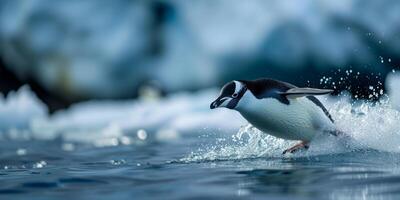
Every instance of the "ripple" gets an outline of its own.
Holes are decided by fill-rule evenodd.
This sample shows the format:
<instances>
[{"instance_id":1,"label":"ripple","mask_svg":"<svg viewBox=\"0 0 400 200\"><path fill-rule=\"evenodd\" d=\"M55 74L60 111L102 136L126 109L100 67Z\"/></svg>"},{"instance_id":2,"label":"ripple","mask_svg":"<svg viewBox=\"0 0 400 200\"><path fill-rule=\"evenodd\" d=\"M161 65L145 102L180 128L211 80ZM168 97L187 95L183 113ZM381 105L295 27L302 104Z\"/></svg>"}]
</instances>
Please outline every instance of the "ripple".
<instances>
[{"instance_id":1,"label":"ripple","mask_svg":"<svg viewBox=\"0 0 400 200\"><path fill-rule=\"evenodd\" d=\"M54 182L26 182L28 183L24 183L23 182L22 187L33 188L53 188L58 187L58 183Z\"/></svg>"},{"instance_id":2,"label":"ripple","mask_svg":"<svg viewBox=\"0 0 400 200\"><path fill-rule=\"evenodd\" d=\"M89 183L94 184L107 184L107 182L105 181L97 180L93 179L81 178L63 178L59 179L60 184L61 183L72 184L85 184Z\"/></svg>"},{"instance_id":3,"label":"ripple","mask_svg":"<svg viewBox=\"0 0 400 200\"><path fill-rule=\"evenodd\" d=\"M19 194L26 193L26 191L17 189L0 189L0 194Z\"/></svg>"}]
</instances>

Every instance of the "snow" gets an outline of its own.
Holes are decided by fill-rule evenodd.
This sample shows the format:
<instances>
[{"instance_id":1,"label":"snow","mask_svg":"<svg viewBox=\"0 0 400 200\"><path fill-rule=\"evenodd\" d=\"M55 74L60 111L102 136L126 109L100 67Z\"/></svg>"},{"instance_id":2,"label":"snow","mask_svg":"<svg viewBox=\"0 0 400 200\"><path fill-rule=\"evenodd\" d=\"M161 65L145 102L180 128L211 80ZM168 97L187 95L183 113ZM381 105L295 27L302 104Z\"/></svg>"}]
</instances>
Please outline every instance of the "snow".
<instances>
[{"instance_id":1,"label":"snow","mask_svg":"<svg viewBox=\"0 0 400 200\"><path fill-rule=\"evenodd\" d=\"M134 140L151 140L164 141L175 140L191 133L196 133L200 131L226 133L233 133L246 122L231 111L222 109L215 111L209 110L209 104L218 94L217 90L206 90L194 93L178 93L162 99L154 100L141 99L122 101L90 101L77 104L65 110L58 111L52 115L48 115L47 108L27 87L23 87L18 92L10 94L6 99L1 98L0 105L1 130L8 136L15 138L55 139L60 137L67 141L88 143L100 146L106 146L122 144L130 144Z\"/></svg>"},{"instance_id":2,"label":"snow","mask_svg":"<svg viewBox=\"0 0 400 200\"><path fill-rule=\"evenodd\" d=\"M28 86L22 86L18 91L9 93L6 98L0 92L0 131L4 132L17 129L28 129L31 123L36 120L46 119L48 111L46 106L42 103L30 89Z\"/></svg>"}]
</instances>

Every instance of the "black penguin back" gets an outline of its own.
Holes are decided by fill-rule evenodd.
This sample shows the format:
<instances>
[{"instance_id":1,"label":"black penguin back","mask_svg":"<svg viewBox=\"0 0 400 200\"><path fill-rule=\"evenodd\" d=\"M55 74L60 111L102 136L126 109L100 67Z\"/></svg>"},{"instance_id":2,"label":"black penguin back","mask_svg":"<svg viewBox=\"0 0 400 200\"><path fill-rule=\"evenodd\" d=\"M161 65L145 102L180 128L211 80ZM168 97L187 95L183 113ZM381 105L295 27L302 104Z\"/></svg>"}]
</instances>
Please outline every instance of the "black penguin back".
<instances>
[{"instance_id":1,"label":"black penguin back","mask_svg":"<svg viewBox=\"0 0 400 200\"><path fill-rule=\"evenodd\" d=\"M249 80L251 81L244 80L240 80L247 88L257 99L270 98L274 98L284 104L289 105L290 103L286 96L279 94L281 92L285 92L292 88L296 88L296 86L289 83L272 79L266 78L261 78L263 79ZM329 112L324 106L316 97L312 96L306 96L307 100L308 99L321 109L333 124L335 122Z\"/></svg>"}]
</instances>

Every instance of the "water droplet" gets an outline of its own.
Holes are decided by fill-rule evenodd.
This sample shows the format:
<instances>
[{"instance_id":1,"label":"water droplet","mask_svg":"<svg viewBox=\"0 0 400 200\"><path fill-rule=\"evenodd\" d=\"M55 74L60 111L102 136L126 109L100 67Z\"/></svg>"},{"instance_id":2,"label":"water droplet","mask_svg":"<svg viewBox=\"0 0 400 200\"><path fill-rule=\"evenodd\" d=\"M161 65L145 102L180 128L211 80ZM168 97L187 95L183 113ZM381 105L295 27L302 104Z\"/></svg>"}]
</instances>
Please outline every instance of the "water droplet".
<instances>
[{"instance_id":1,"label":"water droplet","mask_svg":"<svg viewBox=\"0 0 400 200\"><path fill-rule=\"evenodd\" d=\"M122 165L126 163L127 162L123 159L119 160L110 160L110 163L113 165Z\"/></svg>"},{"instance_id":2,"label":"water droplet","mask_svg":"<svg viewBox=\"0 0 400 200\"><path fill-rule=\"evenodd\" d=\"M137 137L141 140L146 140L147 136L147 132L143 129L141 129L137 131Z\"/></svg>"},{"instance_id":3,"label":"water droplet","mask_svg":"<svg viewBox=\"0 0 400 200\"><path fill-rule=\"evenodd\" d=\"M34 168L42 168L48 164L44 161L40 161L40 162L34 164L33 167Z\"/></svg>"}]
</instances>

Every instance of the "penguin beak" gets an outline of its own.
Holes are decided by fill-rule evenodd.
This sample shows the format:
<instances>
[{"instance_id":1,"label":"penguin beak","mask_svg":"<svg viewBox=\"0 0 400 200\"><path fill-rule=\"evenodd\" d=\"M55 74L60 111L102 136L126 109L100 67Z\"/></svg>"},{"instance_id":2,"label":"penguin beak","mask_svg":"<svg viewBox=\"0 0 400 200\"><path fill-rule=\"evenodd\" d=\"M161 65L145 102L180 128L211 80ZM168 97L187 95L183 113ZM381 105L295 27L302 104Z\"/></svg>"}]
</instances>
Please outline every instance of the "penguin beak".
<instances>
[{"instance_id":1,"label":"penguin beak","mask_svg":"<svg viewBox=\"0 0 400 200\"><path fill-rule=\"evenodd\" d=\"M210 109L214 109L219 107L225 100L226 100L228 99L224 99L218 98L210 104Z\"/></svg>"},{"instance_id":2,"label":"penguin beak","mask_svg":"<svg viewBox=\"0 0 400 200\"><path fill-rule=\"evenodd\" d=\"M217 100L218 102L218 99L216 100L210 104L210 109L214 109L218 107Z\"/></svg>"}]
</instances>

